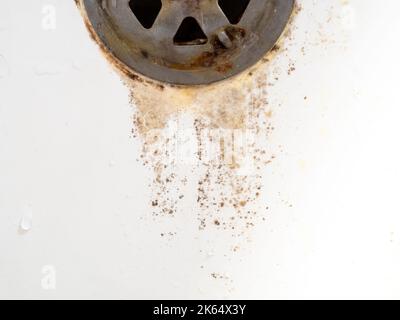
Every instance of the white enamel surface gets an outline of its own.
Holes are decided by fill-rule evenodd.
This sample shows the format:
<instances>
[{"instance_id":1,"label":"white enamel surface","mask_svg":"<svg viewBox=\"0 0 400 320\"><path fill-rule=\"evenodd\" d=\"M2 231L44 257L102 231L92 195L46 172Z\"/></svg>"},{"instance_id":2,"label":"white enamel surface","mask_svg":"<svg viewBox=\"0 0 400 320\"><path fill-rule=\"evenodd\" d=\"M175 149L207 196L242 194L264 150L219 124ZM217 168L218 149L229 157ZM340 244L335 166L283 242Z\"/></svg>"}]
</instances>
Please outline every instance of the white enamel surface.
<instances>
[{"instance_id":1,"label":"white enamel surface","mask_svg":"<svg viewBox=\"0 0 400 320\"><path fill-rule=\"evenodd\" d=\"M296 23L293 43L287 54L295 63L296 71L287 77L285 59L274 63L283 70L279 83L271 89L270 98L281 106L275 109L273 142L285 150L264 172L264 190L262 199L270 208L267 221L253 229L251 241L238 253L223 257L223 237L216 231L209 231L206 238L198 233L194 209L190 205L173 220L154 222L149 216L148 170L136 161L141 143L130 137L132 114L127 90L91 41L72 0L20 1L3 0L0 12L0 298L257 298L400 298L400 207L399 203L400 155L398 144L400 111L398 81L400 48L398 40L400 26L398 1L388 0L378 4L373 0L327 1L302 0L303 9ZM20 224L28 207L35 221L29 227L29 232L21 232ZM43 18L54 8L57 16L55 27ZM166 240L159 235L169 228L177 230L177 235ZM210 276L211 271L221 274L229 280L217 280ZM305 46L305 55L300 54L300 46Z\"/></svg>"}]
</instances>

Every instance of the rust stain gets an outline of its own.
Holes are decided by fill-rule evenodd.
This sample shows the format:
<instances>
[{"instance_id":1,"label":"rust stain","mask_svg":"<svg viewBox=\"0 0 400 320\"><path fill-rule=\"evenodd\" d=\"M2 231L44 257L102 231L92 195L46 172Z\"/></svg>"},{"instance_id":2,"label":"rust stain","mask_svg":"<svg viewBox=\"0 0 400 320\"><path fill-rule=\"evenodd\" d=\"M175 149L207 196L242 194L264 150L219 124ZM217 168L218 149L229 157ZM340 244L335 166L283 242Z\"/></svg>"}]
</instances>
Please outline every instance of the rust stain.
<instances>
[{"instance_id":1,"label":"rust stain","mask_svg":"<svg viewBox=\"0 0 400 320\"><path fill-rule=\"evenodd\" d=\"M297 3L285 32L277 43L257 65L240 74L225 81L205 86L187 87L161 83L140 75L129 69L119 61L102 45L82 11L85 23L93 40L98 44L103 54L116 71L120 73L124 82L128 86L134 112L133 136L141 141L142 151L138 160L153 173L150 183L151 198L149 204L154 222L166 221L175 216L193 214L197 219L200 232L194 237L209 240L210 229L227 233L227 237L220 237L230 252L226 252L225 248L217 249L214 241L201 246L200 253L208 257L215 254L227 257L229 264L232 256L248 246L255 226L264 221L273 209L264 197L263 170L283 151L281 146L276 149L270 148L269 144L271 135L274 131L274 115L277 110L276 101L271 102L269 87L276 85L281 79L290 76L296 69L288 51L293 39L292 31L296 29L296 17L303 8ZM195 161L190 168L189 173L181 173L179 163L171 162L171 155L165 145L179 141L181 132L174 130L172 136L166 135L170 122L179 122L182 116L187 114L191 116L195 134L196 149L193 155ZM227 136L215 137L208 133L212 130L226 129L230 132L252 130L255 134L256 140L249 147L246 154L236 151L235 141ZM192 66L223 66L224 59L228 56L226 68L221 67L220 73L229 70L229 56L232 52L219 48L217 43L214 50L191 62ZM169 227L160 234L168 242L180 232L179 227ZM211 160L207 158L207 148L210 144L216 146L220 154L220 158ZM247 155L254 165L250 173L239 173L248 160L243 157ZM225 276L211 269L209 275L216 280L232 281ZM189 198L194 194L194 204L183 203L187 212L182 213L181 200ZM273 60L281 57L284 62L279 64L278 71ZM303 103L310 98L306 95L301 97ZM268 141L267 148L258 141ZM304 46L310 46L310 40L306 39ZM208 269L208 265L202 265L201 269ZM317 42L327 41L325 37ZM75 0L79 8L80 0ZM305 54L304 47L299 52Z\"/></svg>"},{"instance_id":2,"label":"rust stain","mask_svg":"<svg viewBox=\"0 0 400 320\"><path fill-rule=\"evenodd\" d=\"M183 86L161 83L136 73L121 62L104 46L94 31L79 1L75 0L80 9L91 38L97 43L103 54L110 63L122 76L124 82L130 90L130 98L135 111L133 134L142 141L142 152L140 159L144 166L150 167L154 174L151 183L153 198L150 203L154 217L164 216L171 217L178 213L178 204L194 175L199 176L193 183L197 188L188 194L195 192L198 209L196 213L199 223L199 229L203 230L208 226L231 232L235 239L253 227L263 217L256 203L262 193L261 170L275 159L274 151L267 149L257 141L266 142L273 131L272 118L273 110L268 101L268 91L269 82L265 66L278 54L285 50L284 42L288 39L296 17L301 8L297 5L285 32L275 46L257 65L227 80L208 85L198 86ZM186 115L190 116L195 134L196 150L194 156L193 174L189 176L180 176L176 169L177 163L171 161L171 155L166 146L179 140L179 132L174 132L173 136L166 135L170 123ZM226 31L234 46L227 50L217 39L210 39L214 49L198 57L187 66L174 66L178 67L212 67L221 72L228 72L232 66L230 60L236 52L246 34L244 30L234 27ZM236 133L244 133L248 131L254 132L256 142L249 144L247 154L238 149L233 138ZM207 156L207 149L210 145L214 146L219 156L211 161ZM254 164L253 172L240 173L247 160ZM213 130L226 130L230 133L223 137L215 137L211 134ZM176 195L171 190L178 190Z\"/></svg>"},{"instance_id":3,"label":"rust stain","mask_svg":"<svg viewBox=\"0 0 400 320\"><path fill-rule=\"evenodd\" d=\"M224 30L232 43L231 47L227 48L222 44L218 37L214 35L210 42L212 46L212 50L203 53L198 56L188 63L182 64L170 64L169 67L181 70L190 70L202 68L210 68L215 70L221 73L226 73L232 69L233 67L231 60L239 51L240 48L244 41L246 35L246 31L242 28L234 27L229 27Z\"/></svg>"}]
</instances>

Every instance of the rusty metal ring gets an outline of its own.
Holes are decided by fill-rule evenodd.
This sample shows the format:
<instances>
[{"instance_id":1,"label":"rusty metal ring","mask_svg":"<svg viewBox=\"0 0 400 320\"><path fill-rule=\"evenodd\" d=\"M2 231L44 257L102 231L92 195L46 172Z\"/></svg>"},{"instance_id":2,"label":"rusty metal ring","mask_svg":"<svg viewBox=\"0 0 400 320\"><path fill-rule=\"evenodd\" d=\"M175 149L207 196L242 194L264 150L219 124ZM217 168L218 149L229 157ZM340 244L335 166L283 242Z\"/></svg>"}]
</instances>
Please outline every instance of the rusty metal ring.
<instances>
[{"instance_id":1,"label":"rusty metal ring","mask_svg":"<svg viewBox=\"0 0 400 320\"><path fill-rule=\"evenodd\" d=\"M158 81L182 85L196 85L217 82L235 75L254 65L268 52L272 49L287 25L294 7L295 0L81 0L92 29L103 46L117 59L130 70Z\"/></svg>"}]
</instances>

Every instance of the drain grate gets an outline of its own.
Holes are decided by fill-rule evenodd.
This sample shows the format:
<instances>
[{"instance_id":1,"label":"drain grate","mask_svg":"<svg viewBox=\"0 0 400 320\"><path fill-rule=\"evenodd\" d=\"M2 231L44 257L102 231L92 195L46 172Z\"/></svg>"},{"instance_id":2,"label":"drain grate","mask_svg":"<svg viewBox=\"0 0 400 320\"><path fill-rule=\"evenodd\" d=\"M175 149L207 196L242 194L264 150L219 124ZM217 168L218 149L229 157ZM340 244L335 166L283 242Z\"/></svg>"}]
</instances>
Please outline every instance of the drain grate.
<instances>
[{"instance_id":1,"label":"drain grate","mask_svg":"<svg viewBox=\"0 0 400 320\"><path fill-rule=\"evenodd\" d=\"M162 8L162 4L161 0L132 0L129 2L129 6L135 16L145 29L150 29L153 25Z\"/></svg>"},{"instance_id":2,"label":"drain grate","mask_svg":"<svg viewBox=\"0 0 400 320\"><path fill-rule=\"evenodd\" d=\"M186 17L183 21L174 37L174 45L202 45L207 43L208 39L201 27L195 18L191 17Z\"/></svg>"},{"instance_id":3,"label":"drain grate","mask_svg":"<svg viewBox=\"0 0 400 320\"><path fill-rule=\"evenodd\" d=\"M232 25L233 24L238 24L240 21L249 4L250 0L219 0L218 3L220 7Z\"/></svg>"},{"instance_id":4,"label":"drain grate","mask_svg":"<svg viewBox=\"0 0 400 320\"><path fill-rule=\"evenodd\" d=\"M243 71L256 63L273 47L285 28L294 6L294 0L81 0L92 28L102 43L112 55L132 71L162 82L184 85L208 84L228 78Z\"/></svg>"}]
</instances>

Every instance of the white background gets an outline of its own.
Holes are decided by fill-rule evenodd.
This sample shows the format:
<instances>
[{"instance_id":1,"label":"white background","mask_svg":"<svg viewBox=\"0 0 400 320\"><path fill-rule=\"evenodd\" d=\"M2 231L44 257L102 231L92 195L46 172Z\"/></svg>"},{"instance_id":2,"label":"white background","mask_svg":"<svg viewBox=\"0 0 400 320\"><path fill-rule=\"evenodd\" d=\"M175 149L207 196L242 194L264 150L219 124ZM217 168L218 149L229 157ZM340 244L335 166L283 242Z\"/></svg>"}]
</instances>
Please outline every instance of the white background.
<instances>
[{"instance_id":1,"label":"white background","mask_svg":"<svg viewBox=\"0 0 400 320\"><path fill-rule=\"evenodd\" d=\"M297 20L293 43L287 55L295 62L296 70L291 76L283 76L271 92L272 99L282 105L274 112L275 142L283 146L284 151L265 171L263 200L270 206L269 219L254 229L251 241L239 253L199 252L202 246L209 248L223 240L216 230L211 243L199 237L194 213L191 208L172 221L178 234L167 241L159 236L165 226L149 218L149 197L148 180L151 173L136 161L141 143L131 138L132 112L126 88L90 40L73 0L22 1L1 0L0 21L0 298L162 298L400 298L400 249L399 160L400 112L398 80L400 48L398 37L400 32L399 1L387 0L378 3L372 0L302 0L303 9ZM49 4L55 6L57 17L55 30L43 29L43 18ZM31 214L33 218L31 231L20 231L21 217ZM50 274L56 281L55 288L42 286ZM211 271L223 274L227 279L217 280L210 276ZM305 46L305 55L301 54L300 46Z\"/></svg>"}]
</instances>

